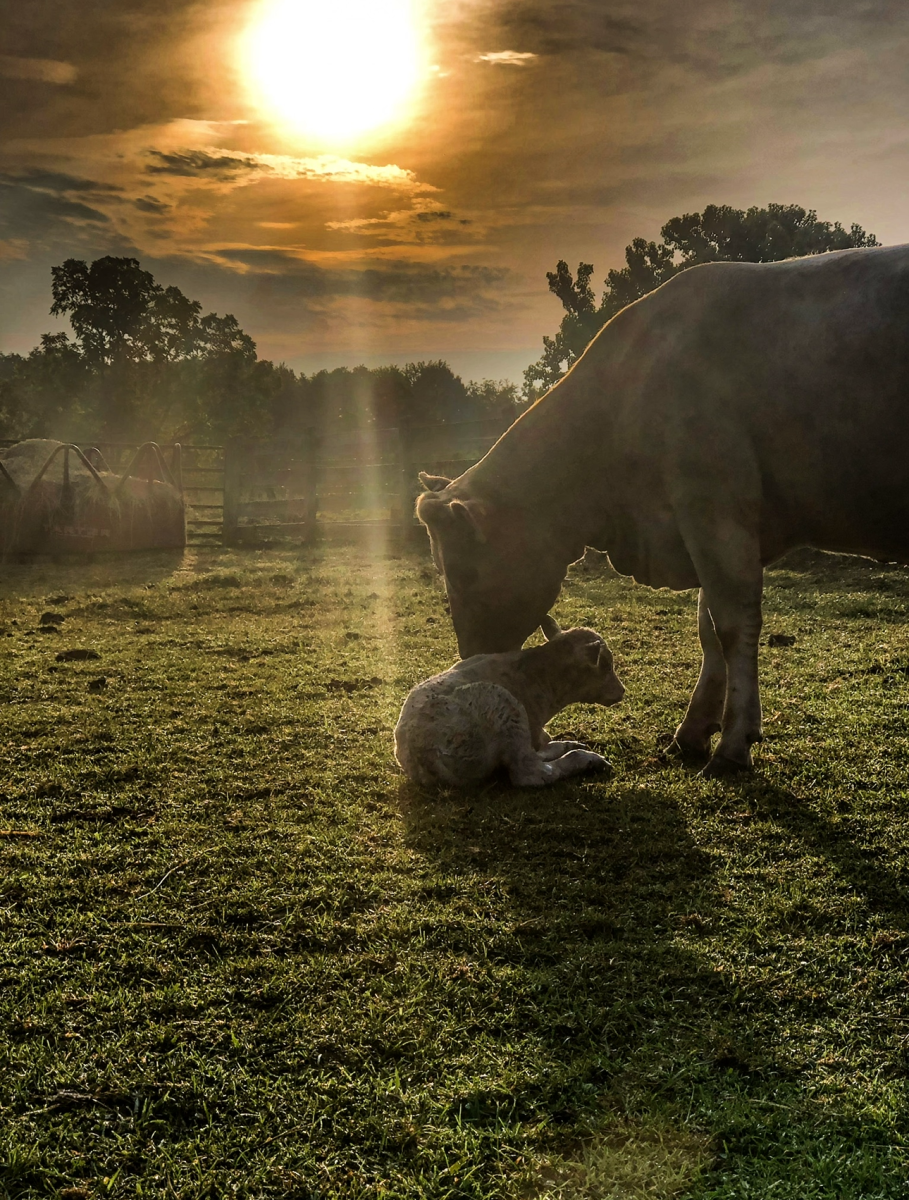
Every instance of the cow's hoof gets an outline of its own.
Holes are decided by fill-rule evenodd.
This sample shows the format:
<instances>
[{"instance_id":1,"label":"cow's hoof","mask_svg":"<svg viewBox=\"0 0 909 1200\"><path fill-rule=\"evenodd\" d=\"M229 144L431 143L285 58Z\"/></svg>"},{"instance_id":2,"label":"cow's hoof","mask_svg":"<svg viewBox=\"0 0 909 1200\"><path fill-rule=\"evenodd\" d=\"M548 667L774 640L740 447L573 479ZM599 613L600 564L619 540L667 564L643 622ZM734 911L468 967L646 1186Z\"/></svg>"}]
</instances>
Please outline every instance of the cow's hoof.
<instances>
[{"instance_id":1,"label":"cow's hoof","mask_svg":"<svg viewBox=\"0 0 909 1200\"><path fill-rule=\"evenodd\" d=\"M710 756L710 743L702 744L681 740L675 736L662 752L662 757L668 760L675 760L695 764L705 762Z\"/></svg>"},{"instance_id":2,"label":"cow's hoof","mask_svg":"<svg viewBox=\"0 0 909 1200\"><path fill-rule=\"evenodd\" d=\"M739 762L719 755L714 755L700 773L701 777L706 779L727 778L747 772L751 770L751 764Z\"/></svg>"}]
</instances>

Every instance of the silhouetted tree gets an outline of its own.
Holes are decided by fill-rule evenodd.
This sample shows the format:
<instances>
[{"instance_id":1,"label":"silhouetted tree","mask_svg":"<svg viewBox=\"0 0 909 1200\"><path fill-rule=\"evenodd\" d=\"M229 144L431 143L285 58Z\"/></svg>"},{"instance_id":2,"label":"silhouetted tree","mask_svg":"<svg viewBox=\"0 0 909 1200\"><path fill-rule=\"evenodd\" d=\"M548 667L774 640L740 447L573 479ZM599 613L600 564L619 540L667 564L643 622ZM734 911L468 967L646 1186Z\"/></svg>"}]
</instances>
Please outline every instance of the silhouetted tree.
<instances>
[{"instance_id":1,"label":"silhouetted tree","mask_svg":"<svg viewBox=\"0 0 909 1200\"><path fill-rule=\"evenodd\" d=\"M232 315L202 314L201 306L174 287L162 287L135 259L106 257L90 264L71 258L52 271L53 314L69 316L74 340L65 333L47 334L28 356L0 355L0 436L170 440L175 437L290 436L312 429L323 431L418 423L453 422L483 415L517 415L517 390L512 384L466 384L442 361L368 369L364 366L320 372L311 378L257 357L257 346Z\"/></svg>"},{"instance_id":2,"label":"silhouetted tree","mask_svg":"<svg viewBox=\"0 0 909 1200\"><path fill-rule=\"evenodd\" d=\"M769 204L766 208L735 209L729 206L708 205L703 211L672 218L661 228L661 243L636 237L625 249L626 267L608 272L601 302L597 307L590 283L593 265L581 262L574 279L565 261L559 261L555 272L546 273L550 289L561 301L565 312L559 331L552 338L544 336L544 355L525 371L524 395L530 399L555 383L580 356L593 337L612 316L681 271L698 264L717 261L768 262L847 248L879 245L877 238L855 223L847 230L840 223L820 221L815 211L792 205Z\"/></svg>"},{"instance_id":3,"label":"silhouetted tree","mask_svg":"<svg viewBox=\"0 0 909 1200\"><path fill-rule=\"evenodd\" d=\"M107 256L89 263L72 258L52 270L52 315L68 315L84 360L92 366L110 365L116 362L174 361L196 353L199 334L201 305L188 299L177 287L163 287L134 259Z\"/></svg>"},{"instance_id":4,"label":"silhouetted tree","mask_svg":"<svg viewBox=\"0 0 909 1200\"><path fill-rule=\"evenodd\" d=\"M29 437L42 436L50 429L59 429L63 435L77 427L83 412L85 391L90 373L77 347L62 333L42 335L41 344L25 356L13 354L0 356L0 428L5 436Z\"/></svg>"},{"instance_id":5,"label":"silhouetted tree","mask_svg":"<svg viewBox=\"0 0 909 1200\"><path fill-rule=\"evenodd\" d=\"M410 387L410 395L406 420L415 423L445 423L463 419L467 400L467 389L459 376L455 375L447 363L441 360L408 364L402 372Z\"/></svg>"}]
</instances>

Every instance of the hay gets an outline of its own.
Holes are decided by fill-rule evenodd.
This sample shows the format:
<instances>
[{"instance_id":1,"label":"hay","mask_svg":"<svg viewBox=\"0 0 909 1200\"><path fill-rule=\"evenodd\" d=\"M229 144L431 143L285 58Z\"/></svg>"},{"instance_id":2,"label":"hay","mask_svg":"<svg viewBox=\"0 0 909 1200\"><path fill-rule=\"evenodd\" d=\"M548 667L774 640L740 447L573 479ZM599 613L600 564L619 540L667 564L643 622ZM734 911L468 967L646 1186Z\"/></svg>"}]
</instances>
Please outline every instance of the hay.
<instances>
[{"instance_id":1,"label":"hay","mask_svg":"<svg viewBox=\"0 0 909 1200\"><path fill-rule=\"evenodd\" d=\"M0 462L19 490L17 495L9 485L0 490L0 551L7 553L73 552L103 550L124 550L185 545L185 526L182 496L170 485L159 480L149 482L131 477L125 480L110 472L98 472L97 477L76 452L69 452L68 483L66 487L64 443L48 439L30 439L12 446L0 455Z\"/></svg>"}]
</instances>

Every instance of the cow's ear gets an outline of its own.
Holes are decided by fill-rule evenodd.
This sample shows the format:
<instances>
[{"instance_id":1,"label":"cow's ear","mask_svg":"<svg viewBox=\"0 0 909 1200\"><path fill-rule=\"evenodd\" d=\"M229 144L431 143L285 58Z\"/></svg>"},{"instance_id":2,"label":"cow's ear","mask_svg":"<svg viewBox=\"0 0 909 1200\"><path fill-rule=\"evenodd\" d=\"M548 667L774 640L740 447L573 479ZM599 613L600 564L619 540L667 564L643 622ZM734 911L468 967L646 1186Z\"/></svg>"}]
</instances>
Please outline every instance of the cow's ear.
<instances>
[{"instance_id":1,"label":"cow's ear","mask_svg":"<svg viewBox=\"0 0 909 1200\"><path fill-rule=\"evenodd\" d=\"M438 526L446 519L450 519L449 506L432 491L425 491L418 496L416 502L416 514L419 520L429 527Z\"/></svg>"},{"instance_id":2,"label":"cow's ear","mask_svg":"<svg viewBox=\"0 0 909 1200\"><path fill-rule=\"evenodd\" d=\"M486 511L482 504L476 500L463 501L455 499L450 504L450 511L452 516L461 529L470 533L470 535L480 542L485 543L487 539L484 527L485 523Z\"/></svg>"},{"instance_id":3,"label":"cow's ear","mask_svg":"<svg viewBox=\"0 0 909 1200\"><path fill-rule=\"evenodd\" d=\"M438 492L443 490L451 483L451 479L443 476L434 476L422 471L418 473L418 479L426 491L433 492Z\"/></svg>"}]
</instances>

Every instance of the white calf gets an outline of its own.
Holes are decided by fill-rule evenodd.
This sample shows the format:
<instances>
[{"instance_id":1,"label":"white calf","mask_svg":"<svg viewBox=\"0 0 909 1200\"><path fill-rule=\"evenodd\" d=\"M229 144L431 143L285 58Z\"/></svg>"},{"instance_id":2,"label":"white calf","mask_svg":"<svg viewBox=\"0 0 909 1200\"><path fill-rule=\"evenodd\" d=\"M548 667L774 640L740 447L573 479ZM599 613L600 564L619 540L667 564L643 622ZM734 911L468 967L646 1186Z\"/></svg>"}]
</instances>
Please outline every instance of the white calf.
<instances>
[{"instance_id":1,"label":"white calf","mask_svg":"<svg viewBox=\"0 0 909 1200\"><path fill-rule=\"evenodd\" d=\"M406 698L394 734L396 760L411 779L422 785L469 786L483 781L499 768L505 768L513 785L525 787L543 786L580 772L609 766L605 759L576 742L552 742L543 726L569 703L582 702L609 706L621 700L625 689L614 672L612 655L600 635L583 627L564 631L548 616L542 626L546 645L507 653L472 656L415 687Z\"/></svg>"}]
</instances>

